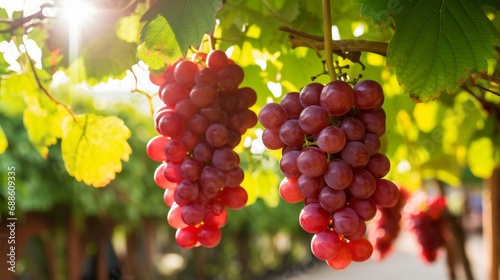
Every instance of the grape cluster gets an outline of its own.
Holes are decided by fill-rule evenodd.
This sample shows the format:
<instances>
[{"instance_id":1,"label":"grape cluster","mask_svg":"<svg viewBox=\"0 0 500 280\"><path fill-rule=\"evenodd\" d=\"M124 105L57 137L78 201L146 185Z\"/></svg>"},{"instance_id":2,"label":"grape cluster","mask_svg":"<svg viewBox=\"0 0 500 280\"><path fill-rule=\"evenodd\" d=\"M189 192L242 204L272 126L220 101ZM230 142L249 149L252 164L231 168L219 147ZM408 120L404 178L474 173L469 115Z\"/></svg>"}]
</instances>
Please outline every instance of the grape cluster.
<instances>
[{"instance_id":1,"label":"grape cluster","mask_svg":"<svg viewBox=\"0 0 500 280\"><path fill-rule=\"evenodd\" d=\"M410 196L410 193L404 188L400 188L400 196L398 202L393 206L378 209L377 214L369 225L368 230L368 238L374 246L374 252L373 256L375 260L383 260L392 250L392 246L398 235L401 229L401 224L402 210Z\"/></svg>"},{"instance_id":2,"label":"grape cluster","mask_svg":"<svg viewBox=\"0 0 500 280\"><path fill-rule=\"evenodd\" d=\"M386 116L382 106L384 99L382 88L378 83L372 80L359 81L353 88L348 82L336 80L325 85L315 82L308 84L299 92L288 92L279 103L268 103L260 111L259 120L265 129L262 135L262 141L268 149L283 149L279 167L285 177L280 184L279 191L282 199L290 203L296 203L304 200L304 206L299 217L299 223L306 232L313 233L311 248L313 254L334 269L343 269L353 261L365 261L371 256L373 249L372 245L364 236L366 232L366 222L374 217L378 207L391 207L397 203L399 196L398 187L390 181L383 178L390 170L390 162L384 154L380 153L380 138L385 132L386 128L385 124Z\"/></svg>"},{"instance_id":3,"label":"grape cluster","mask_svg":"<svg viewBox=\"0 0 500 280\"><path fill-rule=\"evenodd\" d=\"M170 66L159 76L150 75L151 81L160 86L158 96L166 104L154 113L155 127L159 134L151 139L147 145L147 152L150 158L160 163L154 174L154 179L158 186L164 189L164 201L170 208L168 215L168 224L177 230L175 237L177 243L183 248L190 248L198 246L213 247L219 243L221 238L220 228L224 226L227 220L226 208L237 210L245 206L248 196L244 188L240 186L244 178L244 172L240 165L239 155L232 150L240 143L241 137L247 129L256 125L259 117L249 108L256 103L257 95L251 87L238 87L245 77L242 68L229 59L223 51L217 50L208 53L198 53L190 60L181 60Z\"/></svg>"},{"instance_id":4,"label":"grape cluster","mask_svg":"<svg viewBox=\"0 0 500 280\"><path fill-rule=\"evenodd\" d=\"M423 193L420 193L411 197L406 205L403 209L403 215L402 217L405 227L413 233L419 245L420 253L419 252L420 257L424 262L431 263L437 259L438 250L445 245L445 241L443 231L442 213L446 206L446 200L444 196L429 196Z\"/></svg>"}]
</instances>

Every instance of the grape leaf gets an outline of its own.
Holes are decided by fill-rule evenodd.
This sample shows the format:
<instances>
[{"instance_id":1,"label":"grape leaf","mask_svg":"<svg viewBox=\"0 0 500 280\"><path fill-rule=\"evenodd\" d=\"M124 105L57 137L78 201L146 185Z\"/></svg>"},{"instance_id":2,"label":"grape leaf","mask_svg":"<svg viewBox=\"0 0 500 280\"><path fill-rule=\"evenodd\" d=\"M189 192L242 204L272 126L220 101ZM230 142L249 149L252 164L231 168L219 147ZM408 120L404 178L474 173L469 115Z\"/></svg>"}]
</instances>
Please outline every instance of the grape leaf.
<instances>
[{"instance_id":1,"label":"grape leaf","mask_svg":"<svg viewBox=\"0 0 500 280\"><path fill-rule=\"evenodd\" d=\"M30 105L24 110L23 117L23 122L28 134L28 136L31 142L43 158L47 159L49 150L48 147L57 143L57 139L62 137L62 124L64 120L68 115L68 111L61 106L54 104L52 106L42 107L39 104L26 102ZM47 98L42 96L39 98Z\"/></svg>"},{"instance_id":2,"label":"grape leaf","mask_svg":"<svg viewBox=\"0 0 500 280\"><path fill-rule=\"evenodd\" d=\"M468 149L467 160L472 173L476 176L480 178L486 179L490 178L492 174L494 169L500 162L498 159L498 147L495 147L492 139L488 137L481 137L476 139L471 142ZM498 137L494 140L499 140Z\"/></svg>"},{"instance_id":3,"label":"grape leaf","mask_svg":"<svg viewBox=\"0 0 500 280\"><path fill-rule=\"evenodd\" d=\"M204 35L213 32L215 25L215 15L222 1L220 0L206 0L202 1L184 0L164 0L162 1L157 1L143 16L141 20L147 22L143 28L141 34L141 41L145 42L145 46L148 50L155 51L159 51L165 55L168 63L175 61L181 56L185 55L190 46L199 46Z\"/></svg>"},{"instance_id":4,"label":"grape leaf","mask_svg":"<svg viewBox=\"0 0 500 280\"><path fill-rule=\"evenodd\" d=\"M487 2L478 3L468 0L444 1L432 1L356 0L364 4L361 10L363 16L371 16L378 23L387 22L382 16L389 14L393 19L395 27L395 32L389 44L387 55L387 65L395 67L398 82L404 86L405 92L409 93L411 98L417 101L425 101L435 99L444 91L453 93L471 73L487 71L487 59L497 57L494 47L499 41L498 33L482 9L482 5Z\"/></svg>"},{"instance_id":5,"label":"grape leaf","mask_svg":"<svg viewBox=\"0 0 500 280\"><path fill-rule=\"evenodd\" d=\"M62 156L68 173L77 180L96 187L104 187L115 178L117 172L121 172L122 168L121 160L128 161L129 156L132 152L127 140L131 135L130 131L124 124L122 120L114 116L107 117L91 114L78 115L75 119L70 118L63 128L64 133L61 144Z\"/></svg>"},{"instance_id":6,"label":"grape leaf","mask_svg":"<svg viewBox=\"0 0 500 280\"><path fill-rule=\"evenodd\" d=\"M1 126L0 127L0 154L4 153L8 146L8 141L4 132Z\"/></svg>"}]
</instances>

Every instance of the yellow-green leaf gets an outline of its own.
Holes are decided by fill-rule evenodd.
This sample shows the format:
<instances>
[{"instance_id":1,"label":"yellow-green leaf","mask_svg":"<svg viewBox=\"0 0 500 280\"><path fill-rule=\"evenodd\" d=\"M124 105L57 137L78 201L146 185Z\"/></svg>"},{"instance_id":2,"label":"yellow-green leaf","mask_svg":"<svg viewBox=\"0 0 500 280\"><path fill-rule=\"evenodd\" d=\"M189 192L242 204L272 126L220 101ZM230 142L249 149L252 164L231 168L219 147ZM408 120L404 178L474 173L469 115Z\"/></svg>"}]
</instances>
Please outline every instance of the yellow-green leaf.
<instances>
[{"instance_id":1,"label":"yellow-green leaf","mask_svg":"<svg viewBox=\"0 0 500 280\"><path fill-rule=\"evenodd\" d=\"M104 187L115 178L116 174L122 170L122 165L121 161L128 161L129 156L132 152L127 140L132 134L121 119L114 116L102 116L90 114L76 116L76 120L71 118L62 129L64 133L61 144L62 156L68 173L76 179L94 187Z\"/></svg>"},{"instance_id":2,"label":"yellow-green leaf","mask_svg":"<svg viewBox=\"0 0 500 280\"><path fill-rule=\"evenodd\" d=\"M8 142L5 134L1 126L0 127L0 154L1 154L6 150L8 146Z\"/></svg>"},{"instance_id":3,"label":"yellow-green leaf","mask_svg":"<svg viewBox=\"0 0 500 280\"><path fill-rule=\"evenodd\" d=\"M43 108L37 105L27 107L24 111L23 118L23 122L28 134L30 140L42 157L46 159L48 154L48 147L57 143L57 139L62 137L62 125L65 117L69 115L67 111L62 106L53 104L52 108Z\"/></svg>"},{"instance_id":4,"label":"yellow-green leaf","mask_svg":"<svg viewBox=\"0 0 500 280\"><path fill-rule=\"evenodd\" d=\"M491 139L487 137L482 137L475 140L470 144L467 157L468 163L471 170L474 175L481 178L486 179L491 177L494 168L496 164L494 156L494 150L495 148Z\"/></svg>"}]
</instances>

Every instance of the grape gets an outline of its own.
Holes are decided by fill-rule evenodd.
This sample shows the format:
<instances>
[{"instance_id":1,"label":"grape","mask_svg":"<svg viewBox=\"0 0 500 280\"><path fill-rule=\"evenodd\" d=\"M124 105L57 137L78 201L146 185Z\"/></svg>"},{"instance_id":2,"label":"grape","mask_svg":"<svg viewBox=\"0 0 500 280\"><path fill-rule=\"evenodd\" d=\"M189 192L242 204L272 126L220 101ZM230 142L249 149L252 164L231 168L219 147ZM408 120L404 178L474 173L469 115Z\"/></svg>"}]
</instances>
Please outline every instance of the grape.
<instances>
[{"instance_id":1,"label":"grape","mask_svg":"<svg viewBox=\"0 0 500 280\"><path fill-rule=\"evenodd\" d=\"M320 97L320 103L323 108L330 114L334 116L340 116L345 114L349 112L352 108L354 104L354 98L353 91L350 85L342 81L337 80L329 83L322 89Z\"/></svg>"},{"instance_id":2,"label":"grape","mask_svg":"<svg viewBox=\"0 0 500 280\"><path fill-rule=\"evenodd\" d=\"M345 134L340 128L333 126L328 126L322 130L319 134L317 138L317 144L320 149L327 153L334 154L341 151L344 147L347 139Z\"/></svg>"},{"instance_id":3,"label":"grape","mask_svg":"<svg viewBox=\"0 0 500 280\"><path fill-rule=\"evenodd\" d=\"M173 228L177 229L181 228L184 228L188 226L182 219L181 215L182 209L178 204L174 202L168 213L167 218L169 225Z\"/></svg>"},{"instance_id":4,"label":"grape","mask_svg":"<svg viewBox=\"0 0 500 280\"><path fill-rule=\"evenodd\" d=\"M355 211L360 218L364 221L368 221L374 218L377 212L377 207L375 203L373 200L369 198L365 199L360 199L353 196L349 199L349 207Z\"/></svg>"},{"instance_id":5,"label":"grape","mask_svg":"<svg viewBox=\"0 0 500 280\"><path fill-rule=\"evenodd\" d=\"M245 128L249 128L253 127L257 124L258 120L258 118L256 114L252 110L248 110L248 109L243 112L245 119Z\"/></svg>"},{"instance_id":6,"label":"grape","mask_svg":"<svg viewBox=\"0 0 500 280\"><path fill-rule=\"evenodd\" d=\"M363 238L353 241L354 240L349 241L348 244L351 250L352 256L352 260L356 262L362 262L368 260L371 256L373 252L373 247L369 240L365 238Z\"/></svg>"},{"instance_id":7,"label":"grape","mask_svg":"<svg viewBox=\"0 0 500 280\"><path fill-rule=\"evenodd\" d=\"M367 147L368 153L371 156L377 153L379 150L381 146L380 138L376 135L372 133L366 133L364 138L360 141Z\"/></svg>"},{"instance_id":8,"label":"grape","mask_svg":"<svg viewBox=\"0 0 500 280\"><path fill-rule=\"evenodd\" d=\"M300 91L299 100L303 108L304 107L305 108L312 105L320 105L320 96L322 91L324 87L323 85L319 83L314 82L307 85Z\"/></svg>"},{"instance_id":9,"label":"grape","mask_svg":"<svg viewBox=\"0 0 500 280\"><path fill-rule=\"evenodd\" d=\"M381 86L376 81L370 80L364 80L359 82L353 87L354 97L354 104L357 108L365 110L380 107L383 101L383 91Z\"/></svg>"},{"instance_id":10,"label":"grape","mask_svg":"<svg viewBox=\"0 0 500 280\"><path fill-rule=\"evenodd\" d=\"M285 145L281 140L279 136L279 132L274 131L267 129L266 128L263 132L262 137L262 141L263 143L268 149L275 150L283 148Z\"/></svg>"},{"instance_id":11,"label":"grape","mask_svg":"<svg viewBox=\"0 0 500 280\"><path fill-rule=\"evenodd\" d=\"M446 206L445 198L441 196L430 197L422 193L421 194L413 196L404 207L402 218L406 227L412 232L418 242L420 252L420 256L422 260L428 263L434 262L437 258L439 248L444 247L445 243L443 227L443 223L441 215Z\"/></svg>"},{"instance_id":12,"label":"grape","mask_svg":"<svg viewBox=\"0 0 500 280\"><path fill-rule=\"evenodd\" d=\"M343 190L347 188L351 184L353 177L353 173L351 167L341 160L333 160L327 164L327 169L324 173L324 179L327 185L331 188L335 190Z\"/></svg>"},{"instance_id":13,"label":"grape","mask_svg":"<svg viewBox=\"0 0 500 280\"><path fill-rule=\"evenodd\" d=\"M301 174L301 173L297 166L297 159L298 157L301 153L301 151L293 150L283 155L280 161L280 169L284 176L288 178L298 178Z\"/></svg>"},{"instance_id":14,"label":"grape","mask_svg":"<svg viewBox=\"0 0 500 280\"><path fill-rule=\"evenodd\" d=\"M236 187L227 187L223 189L220 193L221 200L226 207L230 209L237 210L243 208L246 204L248 200L248 195L244 188L240 187L242 186L238 186Z\"/></svg>"},{"instance_id":15,"label":"grape","mask_svg":"<svg viewBox=\"0 0 500 280\"><path fill-rule=\"evenodd\" d=\"M301 127L298 119L290 119L283 123L283 124L279 130L279 136L281 140L285 145L292 146L300 146L304 141L305 133Z\"/></svg>"},{"instance_id":16,"label":"grape","mask_svg":"<svg viewBox=\"0 0 500 280\"><path fill-rule=\"evenodd\" d=\"M208 68L204 68L195 73L195 84L198 85L205 84L212 87L215 87L217 83L217 76L216 72L212 69Z\"/></svg>"},{"instance_id":17,"label":"grape","mask_svg":"<svg viewBox=\"0 0 500 280\"><path fill-rule=\"evenodd\" d=\"M372 196L373 201L380 207L389 207L394 206L397 202L399 198L399 190L397 186L392 182L388 180L384 179L376 179L376 189Z\"/></svg>"},{"instance_id":18,"label":"grape","mask_svg":"<svg viewBox=\"0 0 500 280\"><path fill-rule=\"evenodd\" d=\"M198 70L198 68L196 64L191 61L181 61L175 66L174 71L174 78L177 84L185 86L190 87L194 85L195 79L195 74Z\"/></svg>"},{"instance_id":19,"label":"grape","mask_svg":"<svg viewBox=\"0 0 500 280\"><path fill-rule=\"evenodd\" d=\"M244 179L244 173L243 169L239 166L238 165L225 172L225 176L226 180L225 181L225 187L235 187L240 186Z\"/></svg>"},{"instance_id":20,"label":"grape","mask_svg":"<svg viewBox=\"0 0 500 280\"><path fill-rule=\"evenodd\" d=\"M167 142L168 142L168 138L165 137L161 135L157 135L149 140L146 146L147 148L147 153L150 158L155 161L160 162L166 160L166 157L164 152L164 148Z\"/></svg>"},{"instance_id":21,"label":"grape","mask_svg":"<svg viewBox=\"0 0 500 280\"><path fill-rule=\"evenodd\" d=\"M286 110L280 105L275 103L268 103L263 106L259 113L258 118L261 124L266 128L275 131L279 131L284 122L288 119Z\"/></svg>"},{"instance_id":22,"label":"grape","mask_svg":"<svg viewBox=\"0 0 500 280\"><path fill-rule=\"evenodd\" d=\"M165 111L161 116L160 115L158 120L157 129L158 131L161 135L173 138L180 136L184 129L184 123L180 117L172 111Z\"/></svg>"},{"instance_id":23,"label":"grape","mask_svg":"<svg viewBox=\"0 0 500 280\"><path fill-rule=\"evenodd\" d=\"M234 66L228 65L222 69L217 72L217 83L221 92L224 93L231 93L237 91L239 83L243 80L243 72L239 66L232 64Z\"/></svg>"},{"instance_id":24,"label":"grape","mask_svg":"<svg viewBox=\"0 0 500 280\"><path fill-rule=\"evenodd\" d=\"M301 151L297 159L297 167L300 171L303 174L310 177L317 177L323 175L327 169L327 159L325 153L318 148L314 147L308 147Z\"/></svg>"},{"instance_id":25,"label":"grape","mask_svg":"<svg viewBox=\"0 0 500 280\"><path fill-rule=\"evenodd\" d=\"M305 107L300 114L299 119L299 123L301 127L306 133L311 134L317 134L329 125L329 116L327 112L321 107L316 105Z\"/></svg>"},{"instance_id":26,"label":"grape","mask_svg":"<svg viewBox=\"0 0 500 280\"><path fill-rule=\"evenodd\" d=\"M168 181L177 183L181 181L183 179L181 170L180 165L180 163L166 162L164 170L164 175L165 177Z\"/></svg>"},{"instance_id":27,"label":"grape","mask_svg":"<svg viewBox=\"0 0 500 280\"><path fill-rule=\"evenodd\" d=\"M168 161L176 163L182 162L185 158L187 154L188 150L188 149L184 144L184 143L179 140L173 139L171 139L166 143L164 151L166 157Z\"/></svg>"},{"instance_id":28,"label":"grape","mask_svg":"<svg viewBox=\"0 0 500 280\"><path fill-rule=\"evenodd\" d=\"M161 86L166 83L166 78L162 75L154 75L153 73L149 73L149 78L152 83L157 86Z\"/></svg>"},{"instance_id":29,"label":"grape","mask_svg":"<svg viewBox=\"0 0 500 280\"><path fill-rule=\"evenodd\" d=\"M317 233L321 231L326 229L330 223L331 217L330 213L323 209L319 203L311 203L304 206L304 207L300 213L299 218L299 222L301 226L306 232L313 233Z\"/></svg>"},{"instance_id":30,"label":"grape","mask_svg":"<svg viewBox=\"0 0 500 280\"><path fill-rule=\"evenodd\" d=\"M297 181L297 188L300 193L305 197L316 197L325 184L323 178L319 177L312 178L303 174L301 175L300 175Z\"/></svg>"},{"instance_id":31,"label":"grape","mask_svg":"<svg viewBox=\"0 0 500 280\"><path fill-rule=\"evenodd\" d=\"M379 179L383 177L389 172L390 168L390 162L386 155L380 153L376 153L370 157L370 159L365 167L365 169L371 173L375 179Z\"/></svg>"},{"instance_id":32,"label":"grape","mask_svg":"<svg viewBox=\"0 0 500 280\"><path fill-rule=\"evenodd\" d=\"M204 108L212 106L216 100L216 93L215 89L211 86L207 84L198 84L193 87L190 92L189 95L191 102L199 108Z\"/></svg>"},{"instance_id":33,"label":"grape","mask_svg":"<svg viewBox=\"0 0 500 280\"><path fill-rule=\"evenodd\" d=\"M207 213L206 214L203 221L205 225L218 227L221 228L227 223L227 212L224 207L220 208L222 209L220 213L218 214L212 211Z\"/></svg>"},{"instance_id":34,"label":"grape","mask_svg":"<svg viewBox=\"0 0 500 280\"><path fill-rule=\"evenodd\" d=\"M337 254L332 258L327 260L326 263L332 268L337 270L341 270L344 269L349 266L352 261L352 253L350 248L346 241L342 241Z\"/></svg>"},{"instance_id":35,"label":"grape","mask_svg":"<svg viewBox=\"0 0 500 280\"><path fill-rule=\"evenodd\" d=\"M212 157L212 162L213 166L223 171L227 171L237 166L238 162L238 155L230 148L225 147L221 148L215 149Z\"/></svg>"},{"instance_id":36,"label":"grape","mask_svg":"<svg viewBox=\"0 0 500 280\"><path fill-rule=\"evenodd\" d=\"M182 228L178 228L175 235L175 239L178 245L183 248L187 249L195 247L198 243L198 228L197 228L193 226L187 226L189 227Z\"/></svg>"},{"instance_id":37,"label":"grape","mask_svg":"<svg viewBox=\"0 0 500 280\"><path fill-rule=\"evenodd\" d=\"M346 203L346 195L344 191L336 190L332 189L328 187L323 187L319 193L318 198L319 204L326 210L330 212L334 212L342 208Z\"/></svg>"},{"instance_id":38,"label":"grape","mask_svg":"<svg viewBox=\"0 0 500 280\"><path fill-rule=\"evenodd\" d=\"M182 207L181 216L183 221L188 225L193 225L191 226L197 225L202 222L205 214L205 212L203 208L198 206L194 204L189 204Z\"/></svg>"},{"instance_id":39,"label":"grape","mask_svg":"<svg viewBox=\"0 0 500 280\"><path fill-rule=\"evenodd\" d=\"M198 180L201 176L202 171L204 166L202 162L198 159L194 157L188 157L182 162L181 167L181 173L183 177L184 178L188 180L194 181Z\"/></svg>"},{"instance_id":40,"label":"grape","mask_svg":"<svg viewBox=\"0 0 500 280\"><path fill-rule=\"evenodd\" d=\"M196 114L198 109L196 105L188 98L183 98L178 101L175 105L174 110L179 117L184 121L186 122L195 114Z\"/></svg>"},{"instance_id":41,"label":"grape","mask_svg":"<svg viewBox=\"0 0 500 280\"><path fill-rule=\"evenodd\" d=\"M366 233L367 227L366 223L360 218L358 218L358 226L355 232L351 234L343 236L347 239L351 241L359 240L360 239L364 237Z\"/></svg>"},{"instance_id":42,"label":"grape","mask_svg":"<svg viewBox=\"0 0 500 280\"><path fill-rule=\"evenodd\" d=\"M173 189L166 188L164 192L164 198L163 196L164 203L171 208L174 203L175 202L174 199L175 190Z\"/></svg>"},{"instance_id":43,"label":"grape","mask_svg":"<svg viewBox=\"0 0 500 280\"><path fill-rule=\"evenodd\" d=\"M246 96L248 100L248 108L254 105L256 105L255 104L257 100L257 93L252 88L248 87L243 87L238 90L239 95L240 94L242 94Z\"/></svg>"},{"instance_id":44,"label":"grape","mask_svg":"<svg viewBox=\"0 0 500 280\"><path fill-rule=\"evenodd\" d=\"M218 71L226 67L228 63L228 58L224 51L218 50L214 50L208 54L206 59L207 65L207 66L215 71Z\"/></svg>"},{"instance_id":45,"label":"grape","mask_svg":"<svg viewBox=\"0 0 500 280\"><path fill-rule=\"evenodd\" d=\"M207 162L211 161L214 151L214 149L209 143L205 142L200 142L194 147L193 151L195 158L201 161L202 162Z\"/></svg>"},{"instance_id":46,"label":"grape","mask_svg":"<svg viewBox=\"0 0 500 280\"><path fill-rule=\"evenodd\" d=\"M166 163L161 163L156 169L154 173L154 180L155 182L160 188L165 189L169 188L171 189L175 188L176 184L175 182L172 182L166 179L164 172L165 171Z\"/></svg>"},{"instance_id":47,"label":"grape","mask_svg":"<svg viewBox=\"0 0 500 280\"><path fill-rule=\"evenodd\" d=\"M315 233L311 241L311 250L316 257L326 261L329 266L336 269L344 269L353 261L365 261L372 255L373 247L368 239L364 238L367 230L367 222L374 218L377 212L377 207L386 207L393 204L398 197L397 188L393 183L382 178L389 173L390 163L387 157L379 152L381 145L380 137L384 134L386 117L382 107L384 98L381 86L373 81L361 81L353 88L346 82L339 80L326 84L310 83L299 92L290 92L284 95L280 103L267 103L257 117L264 128L261 140L268 149L281 149L280 170L285 177L280 183L279 192L283 200L289 203L296 203L304 200L304 206L299 216L299 223L306 232ZM233 102L231 97L226 102L232 106L224 106L226 112L231 108L240 114L247 103L252 105L252 100L243 98L238 102ZM242 133L247 129L239 118L230 111L228 119L231 129L238 130ZM331 246L327 238L334 240Z\"/></svg>"},{"instance_id":48,"label":"grape","mask_svg":"<svg viewBox=\"0 0 500 280\"><path fill-rule=\"evenodd\" d=\"M352 196L361 199L365 199L370 197L376 190L376 184L375 179L369 172L364 169L354 169L353 172L353 178L348 190Z\"/></svg>"},{"instance_id":49,"label":"grape","mask_svg":"<svg viewBox=\"0 0 500 280\"><path fill-rule=\"evenodd\" d=\"M380 136L384 134L386 130L385 122L386 120L386 116L383 110L381 109L373 109L375 110L363 111L359 117L359 118L364 124L367 132L372 133L380 137Z\"/></svg>"},{"instance_id":50,"label":"grape","mask_svg":"<svg viewBox=\"0 0 500 280\"><path fill-rule=\"evenodd\" d=\"M218 123L216 123L211 125L206 129L205 136L207 142L214 147L221 147L225 145L227 143L228 139L228 131L226 127Z\"/></svg>"},{"instance_id":51,"label":"grape","mask_svg":"<svg viewBox=\"0 0 500 280\"><path fill-rule=\"evenodd\" d=\"M215 247L220 242L221 238L221 233L220 228L216 226L212 226L205 224L204 224L199 227L197 236L200 243L202 245L205 247L210 248Z\"/></svg>"},{"instance_id":52,"label":"grape","mask_svg":"<svg viewBox=\"0 0 500 280\"><path fill-rule=\"evenodd\" d=\"M210 124L208 120L203 116L200 114L194 114L190 119L188 123L188 128L193 134L198 135L205 135L207 129Z\"/></svg>"},{"instance_id":53,"label":"grape","mask_svg":"<svg viewBox=\"0 0 500 280\"><path fill-rule=\"evenodd\" d=\"M363 143L355 141L347 142L344 147L340 153L341 159L352 167L357 168L364 167L368 163L369 159L368 149L366 147Z\"/></svg>"},{"instance_id":54,"label":"grape","mask_svg":"<svg viewBox=\"0 0 500 280\"><path fill-rule=\"evenodd\" d=\"M315 257L322 260L326 260L330 259L334 257L338 254L341 244L340 238L336 232L331 230L323 230L313 235L311 242L311 250Z\"/></svg>"},{"instance_id":55,"label":"grape","mask_svg":"<svg viewBox=\"0 0 500 280\"><path fill-rule=\"evenodd\" d=\"M298 191L297 179L293 178L289 178L285 177L281 182L279 187L279 191L281 198L285 201L289 203L296 203L302 201L305 197L301 194L299 190Z\"/></svg>"},{"instance_id":56,"label":"grape","mask_svg":"<svg viewBox=\"0 0 500 280\"><path fill-rule=\"evenodd\" d=\"M304 108L300 102L300 96L298 92L288 92L281 100L281 105L285 110L287 113L288 119L298 119L300 114Z\"/></svg>"},{"instance_id":57,"label":"grape","mask_svg":"<svg viewBox=\"0 0 500 280\"><path fill-rule=\"evenodd\" d=\"M348 207L344 207L334 212L333 217L333 226L336 231L341 234L346 235L353 234L357 229L359 225L359 220L358 216L355 211Z\"/></svg>"},{"instance_id":58,"label":"grape","mask_svg":"<svg viewBox=\"0 0 500 280\"><path fill-rule=\"evenodd\" d=\"M401 228L400 223L402 216L402 210L406 203L410 195L410 193L404 188L400 188L400 197L396 205L379 209L379 215L376 215L369 228L368 235L369 239L373 245L374 249L374 259L381 260L385 258L392 250L392 245L399 234Z\"/></svg>"},{"instance_id":59,"label":"grape","mask_svg":"<svg viewBox=\"0 0 500 280\"><path fill-rule=\"evenodd\" d=\"M154 179L158 186L164 189L164 203L170 207L168 221L171 226L178 229L176 233L176 240L182 248L191 248L199 246L212 247L217 245L221 238L220 228L226 224L227 220L226 208L237 210L245 206L249 197L242 185L245 173L240 166L240 158L232 149L238 146L244 133L258 123L259 117L249 108L257 102L257 93L250 87L238 88L244 78L243 69L228 58L223 51L214 51L208 54L201 52L194 54L191 60L181 59L166 68L161 76L150 74L150 79L160 86L158 96L165 105L155 110L154 117L155 128L159 134L148 142L147 151L151 159L161 163L154 172ZM280 141L278 132L283 122L287 119L285 109L281 108L282 115L271 107L269 113L262 115L263 123L274 125L275 137Z\"/></svg>"},{"instance_id":60,"label":"grape","mask_svg":"<svg viewBox=\"0 0 500 280\"><path fill-rule=\"evenodd\" d=\"M182 179L177 185L175 189L175 197L181 199L185 201L191 201L195 200L198 195L199 190L198 185L195 181L191 181L186 179Z\"/></svg>"},{"instance_id":61,"label":"grape","mask_svg":"<svg viewBox=\"0 0 500 280\"><path fill-rule=\"evenodd\" d=\"M348 141L356 141L361 140L364 138L365 134L365 128L363 122L358 119L354 117L348 117L344 119L343 119L339 127L340 127L345 134Z\"/></svg>"}]
</instances>

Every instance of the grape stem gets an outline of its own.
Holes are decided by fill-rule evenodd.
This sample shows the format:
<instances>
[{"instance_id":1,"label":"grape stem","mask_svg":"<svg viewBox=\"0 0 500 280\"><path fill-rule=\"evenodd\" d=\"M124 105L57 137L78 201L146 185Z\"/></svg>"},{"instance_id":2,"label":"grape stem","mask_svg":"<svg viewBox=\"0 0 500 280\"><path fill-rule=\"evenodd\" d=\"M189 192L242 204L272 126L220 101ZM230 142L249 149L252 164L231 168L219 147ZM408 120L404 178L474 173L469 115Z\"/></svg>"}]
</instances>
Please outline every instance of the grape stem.
<instances>
[{"instance_id":1,"label":"grape stem","mask_svg":"<svg viewBox=\"0 0 500 280\"><path fill-rule=\"evenodd\" d=\"M333 64L333 45L331 27L332 26L331 21L331 15L330 0L322 0L323 18L323 25L324 41L325 57L328 73L332 82L337 79L336 73Z\"/></svg>"}]
</instances>

